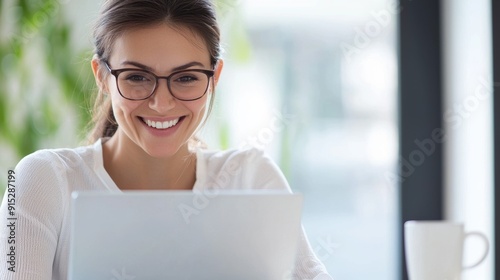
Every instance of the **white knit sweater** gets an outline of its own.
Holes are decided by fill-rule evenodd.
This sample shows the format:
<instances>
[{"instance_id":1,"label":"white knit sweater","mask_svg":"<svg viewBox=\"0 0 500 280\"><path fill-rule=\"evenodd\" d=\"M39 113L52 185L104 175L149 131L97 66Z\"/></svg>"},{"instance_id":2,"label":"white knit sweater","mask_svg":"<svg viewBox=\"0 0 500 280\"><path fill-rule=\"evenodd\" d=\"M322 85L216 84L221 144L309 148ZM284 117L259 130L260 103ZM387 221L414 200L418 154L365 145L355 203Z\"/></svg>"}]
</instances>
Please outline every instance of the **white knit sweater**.
<instances>
[{"instance_id":1,"label":"white knit sweater","mask_svg":"<svg viewBox=\"0 0 500 280\"><path fill-rule=\"evenodd\" d=\"M72 191L97 190L120 191L104 168L101 139L94 144L74 149L63 149L41 150L27 156L19 162L15 170L15 180L11 187L11 194L15 194L15 208L8 209L8 198L14 198L6 192L0 208L0 219L5 225L0 225L0 279L32 280L67 280L70 228L70 218L69 211ZM286 180L274 162L260 151L255 149L233 150L221 152L197 151L197 157L195 190L203 190L209 188L229 189L234 188L290 189ZM294 279L308 279L323 280L330 279L323 265L314 254L304 234L299 246ZM12 259L11 246L15 246L15 262L7 262ZM9 210L13 210L12 216Z\"/></svg>"}]
</instances>

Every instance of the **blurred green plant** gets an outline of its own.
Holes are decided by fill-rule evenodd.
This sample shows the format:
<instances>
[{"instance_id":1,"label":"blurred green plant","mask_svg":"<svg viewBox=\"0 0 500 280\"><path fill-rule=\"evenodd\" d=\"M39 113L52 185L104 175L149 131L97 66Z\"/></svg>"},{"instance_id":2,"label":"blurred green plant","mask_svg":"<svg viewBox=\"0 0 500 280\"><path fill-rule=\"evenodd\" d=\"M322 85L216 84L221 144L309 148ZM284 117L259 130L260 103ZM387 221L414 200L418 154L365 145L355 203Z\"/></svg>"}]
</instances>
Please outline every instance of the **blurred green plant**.
<instances>
[{"instance_id":1,"label":"blurred green plant","mask_svg":"<svg viewBox=\"0 0 500 280\"><path fill-rule=\"evenodd\" d=\"M89 65L90 50L77 50L73 45L71 39L71 26L64 14L64 6L70 1L66 0L0 0L0 147L9 155L3 154L1 164L2 168L11 168L23 157L38 149L46 147L48 142L62 134L62 130L67 130L69 125L74 132L84 135L86 125L90 119L89 98L94 88L94 83ZM57 142L73 146L79 137L66 138ZM0 176L2 182L6 182L6 169ZM4 193L5 184L0 184L0 194Z\"/></svg>"},{"instance_id":2,"label":"blurred green plant","mask_svg":"<svg viewBox=\"0 0 500 280\"><path fill-rule=\"evenodd\" d=\"M75 63L75 59L81 59L82 55L88 55L88 51L77 53L71 43L70 36L71 29L69 23L64 17L62 2L57 0L14 0L1 2L0 6L2 33L0 37L0 56L1 60L0 77L0 141L5 144L20 158L40 148L44 139L56 133L60 128L61 120L65 120L68 116L62 115L61 106L68 106L74 110L79 128L84 128L90 117L88 107L85 105L94 81L87 78L90 74L89 66L85 72L82 63Z\"/></svg>"}]
</instances>

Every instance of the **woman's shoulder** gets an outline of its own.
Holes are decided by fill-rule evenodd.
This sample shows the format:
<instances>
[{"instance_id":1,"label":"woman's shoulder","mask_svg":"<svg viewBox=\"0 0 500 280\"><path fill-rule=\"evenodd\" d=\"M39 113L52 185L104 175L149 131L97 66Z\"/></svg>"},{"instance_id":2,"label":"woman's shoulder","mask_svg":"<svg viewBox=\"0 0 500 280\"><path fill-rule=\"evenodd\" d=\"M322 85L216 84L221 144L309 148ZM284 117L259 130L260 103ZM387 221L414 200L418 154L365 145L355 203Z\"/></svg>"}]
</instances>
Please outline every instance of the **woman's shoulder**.
<instances>
[{"instance_id":1,"label":"woman's shoulder","mask_svg":"<svg viewBox=\"0 0 500 280\"><path fill-rule=\"evenodd\" d=\"M85 171L91 170L94 164L93 162L94 146L82 146L75 148L41 149L26 156L17 164L14 170L16 177L16 189L19 195L24 201L40 198L41 194L51 193L53 198L58 197L62 197L74 185L67 183L70 181L77 182L91 173ZM54 202L48 198L45 199L48 201Z\"/></svg>"},{"instance_id":2,"label":"woman's shoulder","mask_svg":"<svg viewBox=\"0 0 500 280\"><path fill-rule=\"evenodd\" d=\"M232 149L220 151L200 151L198 154L198 173L199 177L206 177L208 181L202 180L200 181L208 185L215 184L220 188L239 188L244 189L248 188L257 189L289 189L288 184L283 174L278 166L264 150L256 148L246 148L242 149Z\"/></svg>"},{"instance_id":3,"label":"woman's shoulder","mask_svg":"<svg viewBox=\"0 0 500 280\"><path fill-rule=\"evenodd\" d=\"M83 146L72 148L40 149L22 158L16 167L16 170L24 170L43 169L47 170L48 168L52 169L64 167L71 167L81 165L82 163L91 161L93 158L95 150L95 143L94 145Z\"/></svg>"}]
</instances>

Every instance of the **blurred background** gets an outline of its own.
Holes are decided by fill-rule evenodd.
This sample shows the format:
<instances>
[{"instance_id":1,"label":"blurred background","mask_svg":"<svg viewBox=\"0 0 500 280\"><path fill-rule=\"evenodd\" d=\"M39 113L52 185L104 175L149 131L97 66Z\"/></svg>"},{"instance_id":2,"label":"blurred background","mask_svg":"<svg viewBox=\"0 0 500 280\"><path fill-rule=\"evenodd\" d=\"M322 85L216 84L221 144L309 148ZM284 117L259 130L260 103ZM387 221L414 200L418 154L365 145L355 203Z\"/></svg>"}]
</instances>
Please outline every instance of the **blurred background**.
<instances>
[{"instance_id":1,"label":"blurred background","mask_svg":"<svg viewBox=\"0 0 500 280\"><path fill-rule=\"evenodd\" d=\"M411 1L363 0L350 1L330 0L292 1L278 0L216 0L222 33L225 65L216 95L216 105L207 125L200 133L211 149L222 149L255 146L266 150L282 168L293 190L304 194L303 223L313 248L335 279L357 279L390 280L402 279L400 191L402 178L399 169L401 109L399 104L400 56L398 48L399 17L411 8ZM84 144L95 83L90 69L92 24L97 16L101 1L51 0L1 0L0 10L0 177L5 183L8 170L13 168L23 156L42 148L74 147ZM469 23L490 11L486 0L471 16L466 1L443 1L451 10L443 20L452 29L459 20ZM463 221L485 216L484 223L477 226L491 231L491 216L482 215L491 210L491 204L486 204L484 211L464 218L461 200L452 200L452 196L467 197L467 185L459 191L451 192L446 216ZM453 156L455 151L463 151L467 144L465 139L447 151L458 171L464 159ZM465 40L458 34L448 38L444 45L453 48ZM479 157L479 169L491 171L491 162ZM481 279L492 277L491 265L486 264ZM450 171L449 179L456 183L458 174ZM457 52L453 52L443 60L454 61ZM491 152L491 144L486 144L484 154ZM491 181L482 182L486 189L491 188ZM451 78L445 81L454 86L457 82ZM470 86L478 85L476 78ZM6 186L1 183L0 194ZM488 195L487 190L478 200Z\"/></svg>"},{"instance_id":2,"label":"blurred background","mask_svg":"<svg viewBox=\"0 0 500 280\"><path fill-rule=\"evenodd\" d=\"M395 279L397 273L396 214L396 185L383 177L385 172L395 170L398 149L396 107L397 93L396 15L387 1L269 1L219 0L217 4L222 32L225 66L216 96L216 106L208 124L199 134L212 149L220 149L253 146L265 149L282 168L294 191L303 193L305 197L303 222L313 248L332 274L339 279ZM100 1L51 0L11 1L2 0L1 20L0 140L2 177L24 156L39 148L74 147L83 143L90 105L90 98L95 90L94 79L90 71L92 23L99 12ZM362 264L363 269L352 269ZM379 20L375 13L383 14Z\"/></svg>"}]
</instances>

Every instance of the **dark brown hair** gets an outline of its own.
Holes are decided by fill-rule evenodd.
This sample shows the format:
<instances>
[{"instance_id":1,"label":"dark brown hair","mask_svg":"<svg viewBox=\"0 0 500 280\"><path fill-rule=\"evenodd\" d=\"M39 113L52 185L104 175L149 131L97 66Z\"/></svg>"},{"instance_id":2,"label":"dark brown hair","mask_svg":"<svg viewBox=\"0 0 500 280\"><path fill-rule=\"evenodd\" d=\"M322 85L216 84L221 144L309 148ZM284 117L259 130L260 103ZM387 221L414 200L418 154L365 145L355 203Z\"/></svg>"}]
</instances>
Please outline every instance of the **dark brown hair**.
<instances>
[{"instance_id":1,"label":"dark brown hair","mask_svg":"<svg viewBox=\"0 0 500 280\"><path fill-rule=\"evenodd\" d=\"M108 61L115 40L125 32L134 29L152 26L161 23L166 23L173 27L180 27L187 28L203 39L209 52L212 68L217 62L221 54L220 39L220 31L216 19L215 8L210 0L106 0L95 26L93 36L95 48L94 52L101 61ZM102 137L111 137L116 131L118 127L112 111L111 100L99 88L93 108L91 128L88 141L93 142ZM209 107L208 114L211 111L214 99L212 95Z\"/></svg>"}]
</instances>

